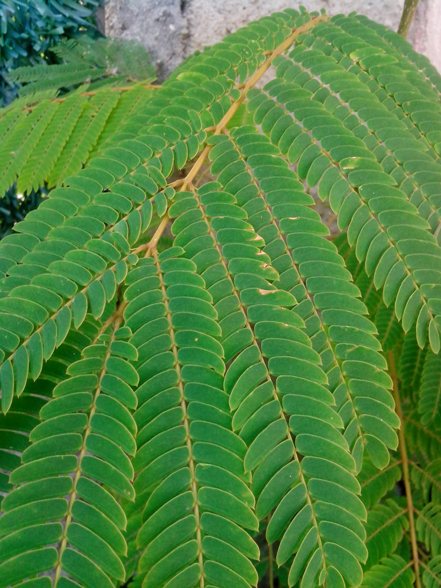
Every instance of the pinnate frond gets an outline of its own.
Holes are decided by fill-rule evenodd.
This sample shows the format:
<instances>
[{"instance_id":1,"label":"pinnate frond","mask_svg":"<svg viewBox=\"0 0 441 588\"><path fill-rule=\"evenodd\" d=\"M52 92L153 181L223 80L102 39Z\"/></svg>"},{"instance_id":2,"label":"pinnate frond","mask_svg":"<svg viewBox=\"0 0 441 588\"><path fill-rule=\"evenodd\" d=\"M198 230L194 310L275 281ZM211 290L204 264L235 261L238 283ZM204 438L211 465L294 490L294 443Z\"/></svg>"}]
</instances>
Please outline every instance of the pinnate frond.
<instances>
[{"instance_id":1,"label":"pinnate frond","mask_svg":"<svg viewBox=\"0 0 441 588\"><path fill-rule=\"evenodd\" d=\"M48 197L0 242L0 469L0 584L8 586L121 586L169 588L271 585L346 588L389 586L425 588L440 584L440 495L439 359L441 322L441 134L440 78L427 62L391 32L357 15L332 17L288 9L251 24L185 61L160 87L135 82L118 50L109 55L103 41L95 58L78 46L67 45L60 53L66 62L39 82L40 70L24 71L29 91L47 89L20 99L0 113L1 154L0 190L15 184L25 193L44 184L49 188ZM90 85L53 97L54 88L73 89L86 70L93 70ZM118 76L110 81L111 63L118 63Z\"/></svg>"},{"instance_id":2,"label":"pinnate frond","mask_svg":"<svg viewBox=\"0 0 441 588\"><path fill-rule=\"evenodd\" d=\"M102 586L113 586L116 580L124 581L125 573L121 560L127 549L122 533L127 520L115 497L134 498L132 482L134 473L130 458L135 452L136 425L131 413L138 402L132 388L138 384L138 375L129 362L136 358L137 351L127 340L131 333L127 327L118 328L118 321L108 333L102 334L97 341L83 350L82 357L68 367L69 377L55 386L52 399L41 410L42 421L31 431L29 447L23 452L22 463L11 475L12 490L2 502L3 515L0 519L1 562L0 567L2 580L7 585L42 575L57 584L63 576L85 585L95 582Z\"/></svg>"},{"instance_id":3,"label":"pinnate frond","mask_svg":"<svg viewBox=\"0 0 441 588\"><path fill-rule=\"evenodd\" d=\"M350 277L339 254L326 238L328 232L315 211L311 210L312 198L303 190L298 177L288 167L268 141L249 128L234 132L230 146L226 140L218 143L212 153L214 172L220 165L228 167L218 178L222 180L228 172L228 184L248 213L255 229L266 239L266 247L274 268L280 272L279 286L295 295L299 303L298 311L304 320L310 338L316 351L321 354L324 367L330 379L330 384L345 425L345 435L359 470L364 450L368 450L378 465L385 465L389 459L388 448L396 448L396 437L393 430L397 423L389 390L390 383L383 369L387 366L378 351L380 347L375 337L376 329L366 317L367 309L358 298L359 292L350 281ZM362 366L367 360L377 366L372 375L361 375ZM245 184L248 175L253 182L251 186ZM283 190L277 185L284 178ZM240 161L233 161L239 155Z\"/></svg>"},{"instance_id":4,"label":"pinnate frond","mask_svg":"<svg viewBox=\"0 0 441 588\"><path fill-rule=\"evenodd\" d=\"M419 540L424 544L428 552L432 553L434 555L438 555L441 548L441 505L430 501L422 510L418 512L418 516L416 526Z\"/></svg>"},{"instance_id":5,"label":"pinnate frond","mask_svg":"<svg viewBox=\"0 0 441 588\"><path fill-rule=\"evenodd\" d=\"M423 580L425 588L434 588L440 584L441 578L441 557L438 556L430 561L428 565L424 565Z\"/></svg>"},{"instance_id":6,"label":"pinnate frond","mask_svg":"<svg viewBox=\"0 0 441 588\"><path fill-rule=\"evenodd\" d=\"M412 571L411 564L398 555L392 555L392 556L384 558L378 563L371 567L365 574L362 585L363 588L376 588L379 586L386 588L412 588L414 585L414 576Z\"/></svg>"},{"instance_id":7,"label":"pinnate frond","mask_svg":"<svg viewBox=\"0 0 441 588\"><path fill-rule=\"evenodd\" d=\"M406 508L403 502L390 499L382 504L374 506L370 511L368 515L368 519L366 528L367 532L367 544L369 552L369 557L366 565L368 569L382 560L383 557L393 554L397 546L401 541L408 526L406 514Z\"/></svg>"},{"instance_id":8,"label":"pinnate frond","mask_svg":"<svg viewBox=\"0 0 441 588\"><path fill-rule=\"evenodd\" d=\"M418 402L418 410L421 416L421 421L423 425L441 432L441 385L440 381L441 375L441 364L439 356L432 353L428 352L425 358L421 379Z\"/></svg>"},{"instance_id":9,"label":"pinnate frond","mask_svg":"<svg viewBox=\"0 0 441 588\"><path fill-rule=\"evenodd\" d=\"M258 576L248 558L258 558L258 550L246 531L257 531L257 521L252 511L254 499L249 487L249 476L244 473L243 461L246 445L232 431L226 394L222 389L222 377L224 373L223 350L218 340L221 332L216 322L216 312L202 278L195 273L195 265L172 248L139 264L128 278L126 321L133 331L132 344L139 346L138 372L142 383L137 393L140 405L134 417L139 428L137 453L134 464L138 473L135 485L143 522L138 535L138 544L141 550L138 572L144 578L143 586L180 586L207 583L217 585L232 583L237 586L253 586Z\"/></svg>"},{"instance_id":10,"label":"pinnate frond","mask_svg":"<svg viewBox=\"0 0 441 588\"><path fill-rule=\"evenodd\" d=\"M424 272L428 262L439 257L439 247L430 232L427 222L418 215L416 207L407 200L405 195L392 185L388 175L384 172L363 143L355 137L319 103L311 105L311 92L301 88L291 81L274 80L265 91L255 90L254 107L256 111L256 123L262 122L264 130L270 133L274 125L283 117L291 130L290 134L284 133L278 143L279 147L291 163L298 162L299 176L313 188L320 182L318 190L321 197L329 200L331 208L337 215L339 226L348 230L348 239L351 246L358 247L358 256L364 259L368 276L374 272L374 283L377 288L382 288L386 304L396 296L395 312L406 332L416 323L418 343L423 346L429 336L433 351L438 352L440 348L437 317L438 277L441 281L441 272L431 264L430 276ZM347 137L351 151L357 146L357 158L368 167L370 182L366 182L366 173L344 166L349 151L339 147ZM333 126L338 139L334 144L321 136L320 129ZM314 123L317 117L322 127L315 128Z\"/></svg>"},{"instance_id":11,"label":"pinnate frond","mask_svg":"<svg viewBox=\"0 0 441 588\"><path fill-rule=\"evenodd\" d=\"M1 439L0 452L0 494L5 496L11 488L9 477L12 471L19 466L22 455L29 444L29 436L32 430L36 427L40 420L39 414L42 407L51 397L55 386L66 378L66 370L70 363L79 359L83 348L90 344L97 333L98 327L95 321L88 319L82 326L81 331L71 331L63 344L46 364L43 371L35 382L28 382L20 399L14 403L13 410L6 414L0 416L0 435Z\"/></svg>"},{"instance_id":12,"label":"pinnate frond","mask_svg":"<svg viewBox=\"0 0 441 588\"><path fill-rule=\"evenodd\" d=\"M292 295L274 288L268 280L277 277L266 262L267 256L258 249L259 239L230 194L219 191L214 183L194 191L172 207L171 214L178 216L172 228L177 242L189 254L195 242L203 240L206 262L197 253L191 256L195 262L204 263L199 268L219 310L228 367L225 382L234 414L232 423L249 448L245 458L245 467L253 472L253 489L257 499L257 516L264 517L276 508L268 526L267 537L270 542L280 540L276 561L281 565L295 554L289 573L289 584L295 584L307 569L312 582L320 575L352 583L361 572L359 561L366 557L363 546L364 530L360 523L364 518L364 509L357 496L358 486L353 475L355 465L347 450L347 445L339 430L343 425L333 406L334 402L327 388L327 379L320 367L319 356L311 347L300 317L289 310L295 301ZM341 524L337 515L349 500L354 514ZM224 215L227 208L236 220L234 230L225 226ZM340 529L338 541L332 540L332 529ZM354 557L349 550L349 543L359 546ZM330 509L329 494L334 496L336 510ZM312 422L316 428L316 434L310 434ZM323 448L317 452L318 442ZM277 378L275 387L271 378Z\"/></svg>"}]
</instances>

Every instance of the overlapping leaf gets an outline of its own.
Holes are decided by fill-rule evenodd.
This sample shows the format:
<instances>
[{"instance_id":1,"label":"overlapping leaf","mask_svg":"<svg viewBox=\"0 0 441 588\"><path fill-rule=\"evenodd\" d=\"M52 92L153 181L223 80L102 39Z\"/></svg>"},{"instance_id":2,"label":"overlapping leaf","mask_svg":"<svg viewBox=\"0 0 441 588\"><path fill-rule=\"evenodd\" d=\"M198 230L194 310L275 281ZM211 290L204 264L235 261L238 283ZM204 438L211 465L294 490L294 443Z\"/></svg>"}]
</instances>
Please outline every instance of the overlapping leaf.
<instances>
[{"instance_id":1,"label":"overlapping leaf","mask_svg":"<svg viewBox=\"0 0 441 588\"><path fill-rule=\"evenodd\" d=\"M257 498L256 511L261 519L271 513L267 536L269 542L280 541L276 562L281 565L294 556L289 573L289 584L293 585L302 578L314 584L319 577L351 587L361 581L360 561L365 559L363 519L365 510L357 495L359 488L354 476L355 465L340 429L344 426L334 407L335 401L327 388L327 378L320 365L320 356L313 350L300 316L291 310L296 301L291 294L277 289L269 283L278 276L268 263L269 257L259 249L262 241L246 220L246 213L238 207L231 193L219 191L217 184L208 184L183 196L170 210L177 218L172 226L176 241L194 261L216 303L228 368L225 378L225 387L233 414L233 425L248 446L244 466L253 473L253 490ZM348 503L352 514L341 518ZM229 185L224 175L222 179L227 189Z\"/></svg>"},{"instance_id":2,"label":"overlapping leaf","mask_svg":"<svg viewBox=\"0 0 441 588\"><path fill-rule=\"evenodd\" d=\"M133 481L134 473L131 458L135 453L136 425L131 413L138 403L132 387L138 385L138 375L129 362L136 359L137 351L127 340L131 333L127 327L118 328L117 321L108 332L83 350L81 359L72 363L67 370L70 377L56 385L52 399L41 408L42 422L33 429L30 436L31 443L22 456L22 464L13 471L10 479L14 489L3 499L0 523L0 576L4 585L14 585L25 580L34 580L44 587L54 584L114 586L115 581L124 582L125 571L120 558L126 553L126 544L122 534L127 519L116 498L134 499Z\"/></svg>"},{"instance_id":3,"label":"overlapping leaf","mask_svg":"<svg viewBox=\"0 0 441 588\"><path fill-rule=\"evenodd\" d=\"M0 244L0 383L2 406L0 464L3 513L0 517L0 585L113 586L128 582L135 587L255 586L260 572L281 586L400 587L439 585L441 565L440 507L439 355L441 323L441 189L439 76L401 40L360 16L316 17L289 9L250 25L183 63L160 88L94 88L90 96L77 93L0 114L0 133L5 137L3 182L25 188L46 182L60 186ZM318 197L331 206L331 233L314 208ZM261 90L252 89L264 75L276 77ZM98 324L105 334L94 340Z\"/></svg>"},{"instance_id":4,"label":"overlapping leaf","mask_svg":"<svg viewBox=\"0 0 441 588\"><path fill-rule=\"evenodd\" d=\"M29 446L29 436L33 428L37 426L40 420L39 415L42 406L51 398L54 387L66 378L66 370L71 363L79 359L83 348L90 344L97 333L98 327L95 321L88 319L82 326L81 331L71 331L63 344L46 364L42 373L35 382L29 382L26 386L22 396L14 405L13 409L6 415L0 415L0 495L5 496L10 489L9 478L12 471L19 466L23 452Z\"/></svg>"},{"instance_id":5,"label":"overlapping leaf","mask_svg":"<svg viewBox=\"0 0 441 588\"><path fill-rule=\"evenodd\" d=\"M394 300L395 313L406 333L416 323L417 341L422 348L428 339L435 353L440 349L440 319L438 312L441 289L441 266L439 262L441 251L429 229L429 225L418 213L417 209L393 183L361 140L349 131L320 104L311 104L310 93L291 82L276 80L269 84L265 91L255 91L251 107L256 111L255 118L266 133L273 134L275 142L291 163L296 164L299 176L312 188L316 186L321 197L329 200L331 208L337 214L339 226L346 229L349 243L356 248L358 258L364 260L367 275L373 274L374 286L383 290L383 298L387 306Z\"/></svg>"},{"instance_id":6,"label":"overlapping leaf","mask_svg":"<svg viewBox=\"0 0 441 588\"><path fill-rule=\"evenodd\" d=\"M279 286L295 296L299 303L297 310L303 319L315 350L319 353L340 413L345 425L345 435L359 469L365 448L379 467L386 465L389 459L388 449L397 447L397 439L393 429L399 424L393 410L393 401L389 391L391 383L385 372L386 362L379 352L380 346L375 336L376 329L366 317L367 309L359 299L359 291L351 282L351 277L336 249L327 239L328 231L315 211L311 210L312 199L304 190L298 179L267 140L249 127L235 130L230 141L225 138L217 142L212 152L213 172L221 171L219 177L236 196L238 201L247 212L255 230L267 242L264 251L268 253L272 266L280 273ZM370 373L362 368L368 364L376 368Z\"/></svg>"},{"instance_id":7,"label":"overlapping leaf","mask_svg":"<svg viewBox=\"0 0 441 588\"><path fill-rule=\"evenodd\" d=\"M128 275L126 296L129 302L125 311L125 320L134 332L131 342L139 348L138 371L142 382L137 392L139 404L135 417L139 430L137 454L134 463L137 473L135 488L143 522L138 534L137 543L141 551L137 573L143 580L143 586L232 585L244 587L255 585L258 577L250 560L258 558L258 549L247 532L257 530L257 521L252 511L254 498L249 488L249 476L244 473L243 461L246 445L232 432L227 397L222 388L224 371L223 350L218 340L221 332L211 297L191 260L176 256L181 252L174 247L141 263Z\"/></svg>"}]
</instances>

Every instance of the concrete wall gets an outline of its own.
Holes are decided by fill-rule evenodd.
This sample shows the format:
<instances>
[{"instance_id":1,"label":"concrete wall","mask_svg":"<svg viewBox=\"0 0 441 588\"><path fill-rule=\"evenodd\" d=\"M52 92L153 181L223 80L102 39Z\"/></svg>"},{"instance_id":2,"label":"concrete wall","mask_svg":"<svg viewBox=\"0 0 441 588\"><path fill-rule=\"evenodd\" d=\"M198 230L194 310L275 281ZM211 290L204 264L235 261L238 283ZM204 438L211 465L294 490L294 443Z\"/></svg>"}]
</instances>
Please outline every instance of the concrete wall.
<instances>
[{"instance_id":1,"label":"concrete wall","mask_svg":"<svg viewBox=\"0 0 441 588\"><path fill-rule=\"evenodd\" d=\"M325 9L328 14L359 12L397 31L404 0L210 0L106 0L104 12L104 30L106 35L137 40L143 43L149 50L158 68L159 75L162 79L187 56L197 50L221 40L224 36L250 21L283 8L304 5L310 10ZM409 37L417 50L427 55L441 72L441 0L420 0L416 16Z\"/></svg>"},{"instance_id":2,"label":"concrete wall","mask_svg":"<svg viewBox=\"0 0 441 588\"><path fill-rule=\"evenodd\" d=\"M417 51L426 55L441 74L441 0L421 0L409 33L409 40Z\"/></svg>"}]
</instances>

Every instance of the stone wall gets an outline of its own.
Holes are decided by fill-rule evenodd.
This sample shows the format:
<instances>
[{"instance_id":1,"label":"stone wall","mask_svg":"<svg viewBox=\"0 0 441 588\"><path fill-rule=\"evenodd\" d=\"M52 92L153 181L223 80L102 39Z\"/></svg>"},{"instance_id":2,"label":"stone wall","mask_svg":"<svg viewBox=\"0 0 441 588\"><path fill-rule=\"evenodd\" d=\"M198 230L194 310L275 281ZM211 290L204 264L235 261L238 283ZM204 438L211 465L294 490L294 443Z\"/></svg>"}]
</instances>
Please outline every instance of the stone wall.
<instances>
[{"instance_id":1,"label":"stone wall","mask_svg":"<svg viewBox=\"0 0 441 588\"><path fill-rule=\"evenodd\" d=\"M304 4L308 10L325 9L328 14L346 13L357 11L397 31L404 0L201 0L106 0L104 11L104 33L109 36L138 40L148 48L157 66L160 78L164 77L186 57L195 51L220 40L227 34L249 22L272 12L288 7L294 7ZM409 38L417 50L427 55L441 72L441 0L420 0L415 20L410 31Z\"/></svg>"}]
</instances>

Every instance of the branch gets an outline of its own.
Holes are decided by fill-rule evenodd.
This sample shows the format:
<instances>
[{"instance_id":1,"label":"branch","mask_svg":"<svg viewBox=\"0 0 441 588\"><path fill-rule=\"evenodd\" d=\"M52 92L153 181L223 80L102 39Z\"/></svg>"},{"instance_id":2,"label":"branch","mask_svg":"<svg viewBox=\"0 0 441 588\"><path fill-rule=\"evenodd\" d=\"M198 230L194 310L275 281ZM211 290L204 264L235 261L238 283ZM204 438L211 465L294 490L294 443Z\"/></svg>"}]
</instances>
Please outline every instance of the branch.
<instances>
[{"instance_id":1,"label":"branch","mask_svg":"<svg viewBox=\"0 0 441 588\"><path fill-rule=\"evenodd\" d=\"M231 105L221 120L213 129L213 136L222 134L224 130L240 106L244 101L250 89L253 88L265 73L271 66L275 58L288 50L300 35L308 31L321 22L329 18L325 16L319 16L313 18L309 21L296 29L279 45L274 50L270 52L267 58L241 88L239 96ZM190 186L192 186L197 175L203 167L206 160L211 149L211 145L206 145L189 170L185 177L175 181L172 185L180 185L179 191L187 191ZM168 215L165 215L152 238L148 243L137 248L133 253L138 253L145 250L148 257L156 247L168 223Z\"/></svg>"},{"instance_id":2,"label":"branch","mask_svg":"<svg viewBox=\"0 0 441 588\"><path fill-rule=\"evenodd\" d=\"M388 359L389 369L393 384L393 394L396 406L397 413L400 419L401 425L399 431L399 449L401 458L403 475L403 482L405 490L409 524L409 531L413 562L413 566L415 574L415 588L421 588L421 583L419 571L420 562L419 557L414 514L414 508L409 470L409 462L406 445L403 413L399 396L398 381L394 357L393 352L388 352Z\"/></svg>"},{"instance_id":3,"label":"branch","mask_svg":"<svg viewBox=\"0 0 441 588\"><path fill-rule=\"evenodd\" d=\"M405 0L403 11L399 25L398 29L398 33L405 38L407 37L409 29L414 17L415 12L419 2L419 0Z\"/></svg>"}]
</instances>

